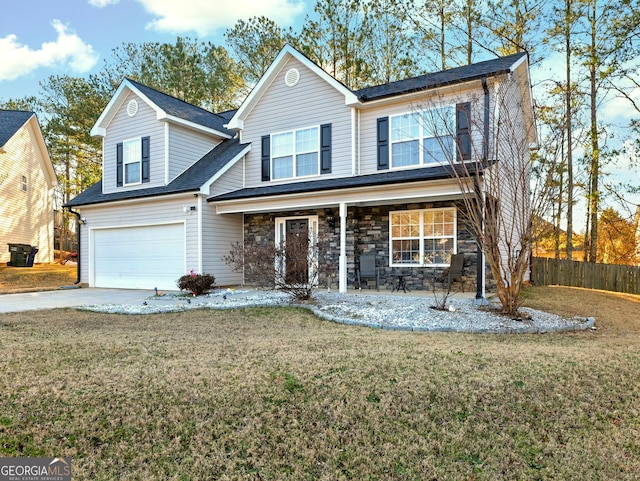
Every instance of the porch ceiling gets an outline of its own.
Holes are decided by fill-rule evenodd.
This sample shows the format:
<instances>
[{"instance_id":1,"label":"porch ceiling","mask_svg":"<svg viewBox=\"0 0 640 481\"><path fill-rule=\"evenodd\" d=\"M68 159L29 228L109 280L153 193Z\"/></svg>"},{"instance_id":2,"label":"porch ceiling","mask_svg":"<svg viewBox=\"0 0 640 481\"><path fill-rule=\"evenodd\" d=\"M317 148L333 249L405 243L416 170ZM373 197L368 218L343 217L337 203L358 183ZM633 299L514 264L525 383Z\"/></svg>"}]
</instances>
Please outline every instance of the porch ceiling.
<instances>
[{"instance_id":1,"label":"porch ceiling","mask_svg":"<svg viewBox=\"0 0 640 481\"><path fill-rule=\"evenodd\" d=\"M452 179L438 181L407 183L400 185L386 185L289 194L285 194L221 201L209 201L218 214L245 213L254 213L295 210L336 207L343 203L350 206L386 205L400 203L434 202L438 201L462 199L461 189L456 180Z\"/></svg>"}]
</instances>

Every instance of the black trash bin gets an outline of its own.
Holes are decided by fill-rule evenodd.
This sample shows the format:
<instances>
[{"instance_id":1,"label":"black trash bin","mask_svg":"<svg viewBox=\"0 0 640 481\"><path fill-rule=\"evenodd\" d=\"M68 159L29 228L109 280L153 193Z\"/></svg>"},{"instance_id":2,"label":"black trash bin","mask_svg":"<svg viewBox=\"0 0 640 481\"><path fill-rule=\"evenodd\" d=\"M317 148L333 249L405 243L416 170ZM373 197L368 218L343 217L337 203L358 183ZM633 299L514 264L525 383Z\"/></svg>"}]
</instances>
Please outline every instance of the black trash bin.
<instances>
[{"instance_id":1,"label":"black trash bin","mask_svg":"<svg viewBox=\"0 0 640 481\"><path fill-rule=\"evenodd\" d=\"M7 263L8 266L17 267L27 267L28 257L32 250L32 246L27 244L8 244L9 248L10 256L10 262Z\"/></svg>"}]
</instances>

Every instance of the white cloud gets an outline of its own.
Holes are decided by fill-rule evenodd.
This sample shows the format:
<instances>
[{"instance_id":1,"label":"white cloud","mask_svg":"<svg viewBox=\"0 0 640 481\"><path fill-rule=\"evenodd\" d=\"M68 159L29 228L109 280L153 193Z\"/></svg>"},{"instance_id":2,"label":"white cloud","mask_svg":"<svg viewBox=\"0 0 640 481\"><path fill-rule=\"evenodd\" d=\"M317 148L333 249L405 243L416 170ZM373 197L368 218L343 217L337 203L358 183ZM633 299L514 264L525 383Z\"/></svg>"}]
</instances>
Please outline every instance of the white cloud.
<instances>
[{"instance_id":1,"label":"white cloud","mask_svg":"<svg viewBox=\"0 0 640 481\"><path fill-rule=\"evenodd\" d=\"M96 7L101 8L105 7L109 5L113 5L119 3L120 0L89 0L89 4Z\"/></svg>"},{"instance_id":2,"label":"white cloud","mask_svg":"<svg viewBox=\"0 0 640 481\"><path fill-rule=\"evenodd\" d=\"M58 20L53 20L52 25L58 35L55 41L42 43L40 50L32 50L29 46L19 43L17 36L12 34L0 39L0 51L3 52L0 64L0 80L14 80L39 68L46 67L69 67L74 71L80 73L87 72L95 66L98 60L98 56L91 45L87 44L74 33L69 33L67 27Z\"/></svg>"},{"instance_id":3,"label":"white cloud","mask_svg":"<svg viewBox=\"0 0 640 481\"><path fill-rule=\"evenodd\" d=\"M293 24L296 16L304 12L305 6L303 0L245 0L234 2L218 2L210 0L185 0L181 1L169 0L138 0L148 12L157 17L148 24L147 28L175 34L181 33L196 32L200 37L212 33L219 29L231 28L240 19L247 19L254 16L265 16L284 26Z\"/></svg>"}]
</instances>

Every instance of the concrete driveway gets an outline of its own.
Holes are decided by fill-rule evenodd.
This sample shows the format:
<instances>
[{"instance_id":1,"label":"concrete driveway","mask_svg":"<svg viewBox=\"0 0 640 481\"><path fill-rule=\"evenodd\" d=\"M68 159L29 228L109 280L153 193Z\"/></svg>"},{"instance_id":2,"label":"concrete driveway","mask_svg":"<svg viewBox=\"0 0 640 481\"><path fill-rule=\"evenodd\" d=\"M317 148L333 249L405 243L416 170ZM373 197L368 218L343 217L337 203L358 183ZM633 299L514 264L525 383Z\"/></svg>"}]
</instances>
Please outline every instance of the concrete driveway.
<instances>
[{"instance_id":1,"label":"concrete driveway","mask_svg":"<svg viewBox=\"0 0 640 481\"><path fill-rule=\"evenodd\" d=\"M154 295L154 291L144 290L89 288L72 289L0 295L0 313L17 312L45 309L63 308L101 304L142 304L145 300Z\"/></svg>"}]
</instances>

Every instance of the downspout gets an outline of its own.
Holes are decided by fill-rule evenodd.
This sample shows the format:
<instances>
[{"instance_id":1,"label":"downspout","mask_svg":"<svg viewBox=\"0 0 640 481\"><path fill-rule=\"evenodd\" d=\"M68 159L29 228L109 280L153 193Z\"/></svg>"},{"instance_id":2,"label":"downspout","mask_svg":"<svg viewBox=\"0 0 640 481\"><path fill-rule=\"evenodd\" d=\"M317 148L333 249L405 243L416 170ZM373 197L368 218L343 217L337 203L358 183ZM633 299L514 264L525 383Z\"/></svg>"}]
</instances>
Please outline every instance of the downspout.
<instances>
[{"instance_id":1,"label":"downspout","mask_svg":"<svg viewBox=\"0 0 640 481\"><path fill-rule=\"evenodd\" d=\"M484 109L482 159L484 165L486 166L488 161L489 143L490 102L490 95L487 83L487 77L483 76L481 80L484 93ZM485 295L485 268L483 250L478 242L477 249L477 260L476 293L475 304L486 304ZM476 195L480 196L479 206L480 210L480 218L483 230L484 228L484 197L480 189L480 184L476 169L476 175L474 181L476 189Z\"/></svg>"},{"instance_id":2,"label":"downspout","mask_svg":"<svg viewBox=\"0 0 640 481\"><path fill-rule=\"evenodd\" d=\"M67 207L68 211L72 214L76 216L77 220L77 259L76 257L77 265L77 275L75 283L76 286L80 284L81 280L81 228L82 222L80 214L69 207Z\"/></svg>"}]
</instances>

